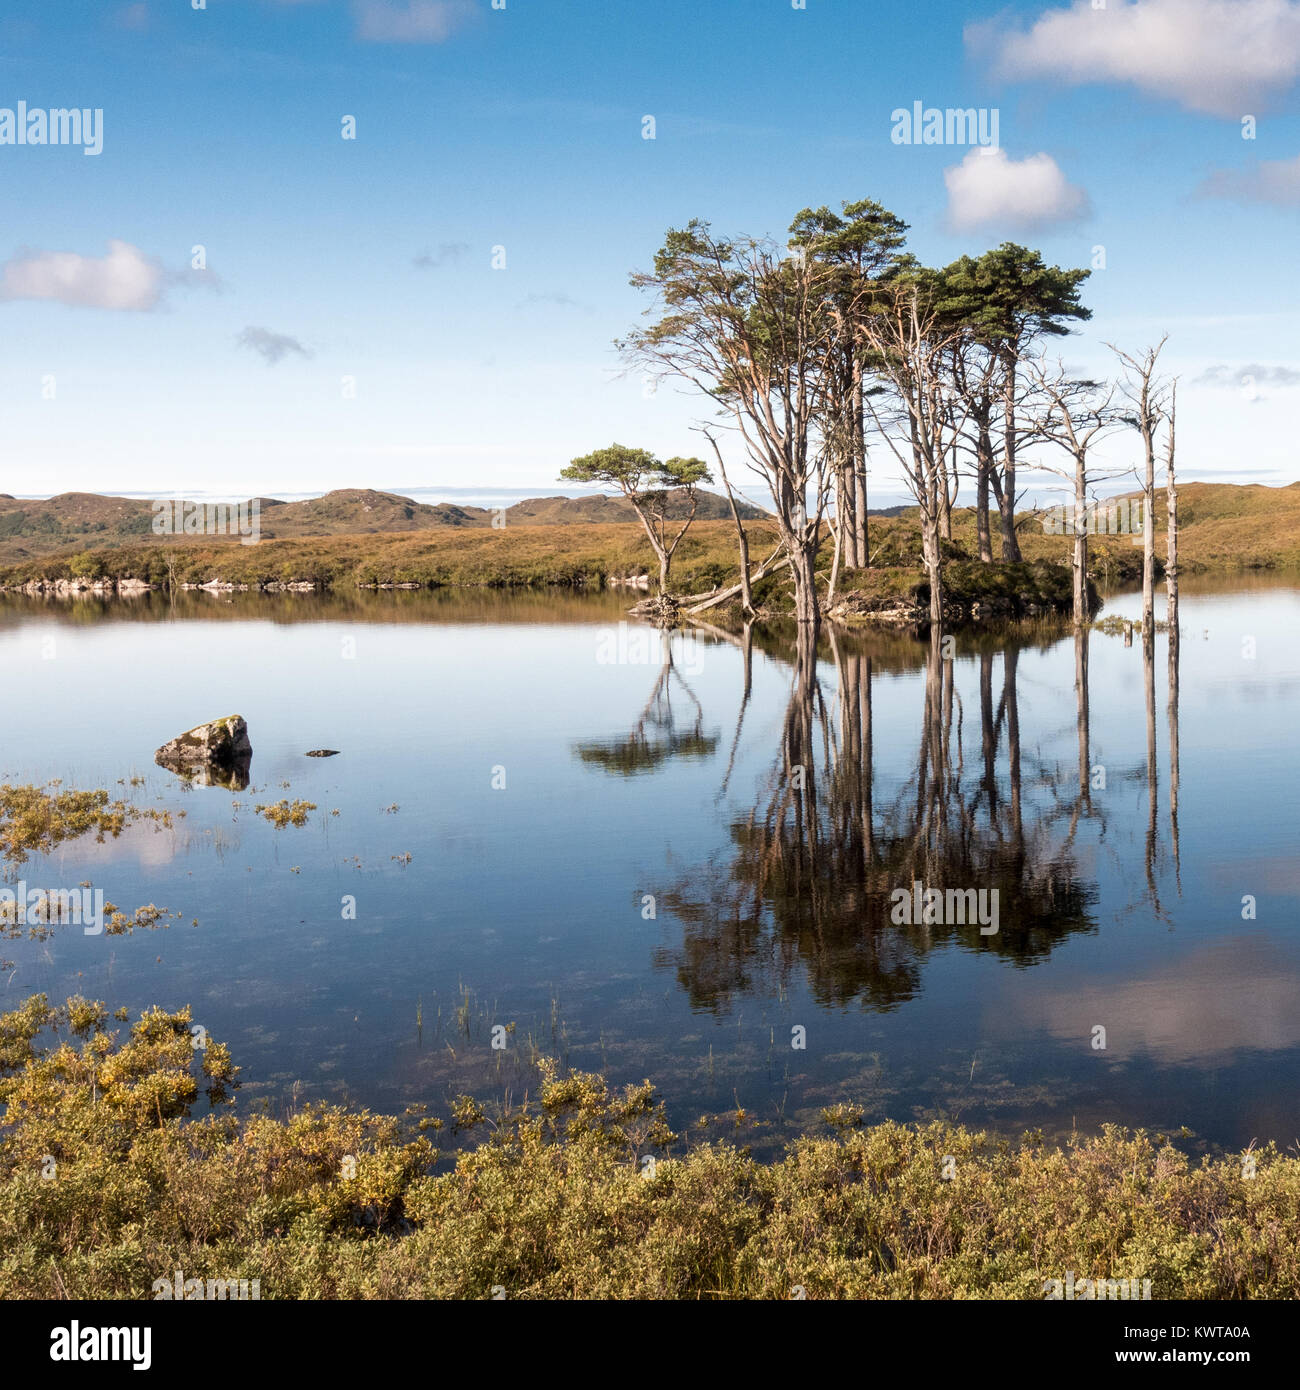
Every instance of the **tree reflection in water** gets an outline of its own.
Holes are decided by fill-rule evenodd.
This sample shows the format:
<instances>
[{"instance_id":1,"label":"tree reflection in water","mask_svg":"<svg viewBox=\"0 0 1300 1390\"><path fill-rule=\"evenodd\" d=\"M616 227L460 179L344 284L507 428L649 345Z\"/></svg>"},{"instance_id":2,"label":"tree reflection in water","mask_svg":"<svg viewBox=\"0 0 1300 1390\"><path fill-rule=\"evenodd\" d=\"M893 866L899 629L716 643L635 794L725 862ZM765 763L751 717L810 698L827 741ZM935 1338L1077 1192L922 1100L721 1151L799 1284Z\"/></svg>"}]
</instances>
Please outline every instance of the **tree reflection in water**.
<instances>
[{"instance_id":1,"label":"tree reflection in water","mask_svg":"<svg viewBox=\"0 0 1300 1390\"><path fill-rule=\"evenodd\" d=\"M791 665L791 685L775 756L753 807L730 823L731 854L704 874L694 873L664 898L683 928L682 946L660 953L697 1007L723 1013L737 995L782 994L798 972L822 1005L892 1009L919 992L925 957L945 944L997 955L1020 967L1040 959L1071 934L1095 929L1088 911L1097 891L1082 875L1073 851L1079 820L1098 815L1089 793L1086 631L1076 637L1079 768L1068 778L1022 749L1016 663L1027 638L977 639L979 707L978 762L967 761L973 739L942 638L936 633L927 645L904 639L860 638L829 631L820 653L804 632L779 655ZM914 776L885 799L878 794L873 773L873 683L881 674L898 675L921 666L924 673ZM891 893L917 884L942 889L997 890L1000 929L981 936L979 922L897 925L890 920ZM833 669L836 689L828 696L821 673ZM995 701L995 664L1001 687Z\"/></svg>"},{"instance_id":2,"label":"tree reflection in water","mask_svg":"<svg viewBox=\"0 0 1300 1390\"><path fill-rule=\"evenodd\" d=\"M1093 766L1089 690L1089 628L1072 632L1078 766L1064 768L1022 737L1018 668L1022 650L1061 643L1061 629L966 636L960 651L937 632L928 639L824 630L819 644L804 628L789 636L748 625L738 634L701 624L711 641L733 644L741 654L742 689L715 799L729 817L727 852L677 882L660 900L682 927L681 945L659 950L655 963L673 971L695 1007L724 1014L739 996L782 997L801 978L819 1005L891 1010L920 992L925 959L944 946L991 954L1020 969L1041 960L1070 935L1095 931L1096 856L1077 847L1081 824L1092 823L1097 843L1105 841L1104 768ZM626 737L575 745L582 760L624 777L657 770L675 758L710 758L721 749L722 735L706 732L704 710L666 643L651 697ZM753 797L737 814L734 789L753 691L754 646L791 673L775 747ZM873 696L875 683L920 672L914 759L883 795L877 781ZM896 923L891 917L892 894L915 886L998 895L997 931L984 935L977 919ZM1146 864L1151 908L1161 912L1155 886L1160 847L1157 827L1153 643L1143 642L1148 814ZM1177 870L1178 646L1172 643L1169 663L1170 841ZM969 715L955 679L960 665L972 675L962 686L978 700L977 716ZM1142 777L1141 767L1111 775Z\"/></svg>"},{"instance_id":3,"label":"tree reflection in water","mask_svg":"<svg viewBox=\"0 0 1300 1390\"><path fill-rule=\"evenodd\" d=\"M611 774L627 776L654 771L674 759L685 758L704 759L711 757L718 747L720 734L705 734L703 708L691 687L677 668L671 636L664 633L662 643L662 662L654 687L639 717L625 737L612 740L595 740L577 744L574 751L582 761L600 767ZM674 687L689 708L684 720L679 705L674 707Z\"/></svg>"}]
</instances>

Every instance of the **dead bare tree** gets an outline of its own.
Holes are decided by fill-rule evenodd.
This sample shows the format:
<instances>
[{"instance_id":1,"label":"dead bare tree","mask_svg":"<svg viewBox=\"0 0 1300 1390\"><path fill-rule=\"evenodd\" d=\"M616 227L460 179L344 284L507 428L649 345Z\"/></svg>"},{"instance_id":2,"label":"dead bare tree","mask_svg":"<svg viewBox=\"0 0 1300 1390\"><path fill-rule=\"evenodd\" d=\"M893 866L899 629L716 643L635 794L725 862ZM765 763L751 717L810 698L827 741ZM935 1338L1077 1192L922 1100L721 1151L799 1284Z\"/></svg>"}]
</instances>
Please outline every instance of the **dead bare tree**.
<instances>
[{"instance_id":1,"label":"dead bare tree","mask_svg":"<svg viewBox=\"0 0 1300 1390\"><path fill-rule=\"evenodd\" d=\"M174 549L169 549L164 552L164 563L167 573L167 589L169 600L169 608L174 610L178 588L177 573L177 557Z\"/></svg>"},{"instance_id":2,"label":"dead bare tree","mask_svg":"<svg viewBox=\"0 0 1300 1390\"><path fill-rule=\"evenodd\" d=\"M1156 375L1159 356L1167 338L1165 334L1159 343L1137 355L1127 353L1112 344L1106 344L1120 361L1124 373L1117 388L1126 406L1121 418L1141 436L1144 456L1139 480L1143 491L1143 617L1144 635L1154 633L1155 550L1154 541L1155 464L1157 436L1160 424L1166 413L1168 386Z\"/></svg>"},{"instance_id":3,"label":"dead bare tree","mask_svg":"<svg viewBox=\"0 0 1300 1390\"><path fill-rule=\"evenodd\" d=\"M749 564L748 538L736 504L721 451L714 435L707 427L701 427L701 431L711 446L717 459L720 475L726 494L732 518L736 529L739 556L740 588L744 614L747 619L753 616L754 612Z\"/></svg>"},{"instance_id":4,"label":"dead bare tree","mask_svg":"<svg viewBox=\"0 0 1300 1390\"><path fill-rule=\"evenodd\" d=\"M1104 388L1095 381L1070 378L1059 359L1053 368L1041 360L1032 364L1028 374L1040 394L1043 407L1033 420L1036 436L1065 450L1071 460L1068 468L1057 468L1046 462L1040 464L1045 470L1073 480L1073 516L1069 529L1073 534L1073 620L1077 626L1086 623L1089 616L1087 594L1088 540L1090 516L1088 500L1089 488L1106 476L1089 471L1089 453L1095 441L1122 423L1112 408L1115 387Z\"/></svg>"},{"instance_id":5,"label":"dead bare tree","mask_svg":"<svg viewBox=\"0 0 1300 1390\"><path fill-rule=\"evenodd\" d=\"M1167 508L1166 573L1167 619L1170 644L1176 643L1178 635L1178 499L1175 468L1176 378L1171 384L1167 416L1168 426L1166 442L1166 504Z\"/></svg>"}]
</instances>

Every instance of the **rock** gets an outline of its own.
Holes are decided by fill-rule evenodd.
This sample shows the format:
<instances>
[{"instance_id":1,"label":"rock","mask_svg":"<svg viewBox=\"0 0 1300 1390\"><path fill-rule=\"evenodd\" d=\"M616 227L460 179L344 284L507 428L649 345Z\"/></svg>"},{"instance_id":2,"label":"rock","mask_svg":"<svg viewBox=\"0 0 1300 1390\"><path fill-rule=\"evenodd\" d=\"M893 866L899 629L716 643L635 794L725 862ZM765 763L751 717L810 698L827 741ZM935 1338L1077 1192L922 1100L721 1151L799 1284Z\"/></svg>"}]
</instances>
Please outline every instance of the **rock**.
<instances>
[{"instance_id":1,"label":"rock","mask_svg":"<svg viewBox=\"0 0 1300 1390\"><path fill-rule=\"evenodd\" d=\"M338 755L339 750L323 749L309 750L304 756L316 758L324 758Z\"/></svg>"},{"instance_id":2,"label":"rock","mask_svg":"<svg viewBox=\"0 0 1300 1390\"><path fill-rule=\"evenodd\" d=\"M842 594L825 614L833 620L850 624L860 623L916 631L928 624L928 612L910 597L894 595L873 595L855 590Z\"/></svg>"},{"instance_id":3,"label":"rock","mask_svg":"<svg viewBox=\"0 0 1300 1390\"><path fill-rule=\"evenodd\" d=\"M248 786L252 751L246 723L242 716L234 715L198 726L172 740L157 750L154 760L157 764L198 785L218 785L241 791Z\"/></svg>"}]
</instances>

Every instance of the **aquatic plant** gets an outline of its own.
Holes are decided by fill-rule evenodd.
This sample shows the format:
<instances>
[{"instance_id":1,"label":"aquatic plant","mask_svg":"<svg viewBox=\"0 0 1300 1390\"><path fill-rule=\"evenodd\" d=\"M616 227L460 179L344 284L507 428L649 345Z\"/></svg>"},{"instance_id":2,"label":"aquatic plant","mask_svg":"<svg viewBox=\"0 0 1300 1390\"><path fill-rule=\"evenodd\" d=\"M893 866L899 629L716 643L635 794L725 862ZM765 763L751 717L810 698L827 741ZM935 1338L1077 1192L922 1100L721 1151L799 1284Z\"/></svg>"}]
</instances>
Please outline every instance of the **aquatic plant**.
<instances>
[{"instance_id":1,"label":"aquatic plant","mask_svg":"<svg viewBox=\"0 0 1300 1390\"><path fill-rule=\"evenodd\" d=\"M270 822L278 829L282 829L289 825L300 827L306 823L310 812L318 808L316 804L301 800L296 800L291 803L287 799L282 799L273 805L255 805L255 812Z\"/></svg>"},{"instance_id":2,"label":"aquatic plant","mask_svg":"<svg viewBox=\"0 0 1300 1390\"><path fill-rule=\"evenodd\" d=\"M122 800L111 800L107 789L86 790L64 789L59 781L52 781L45 786L0 784L0 858L12 866L26 863L30 852L47 853L62 842L93 833L98 841L119 836L128 825L141 820L151 820L160 827L171 827L171 811L137 806Z\"/></svg>"}]
</instances>

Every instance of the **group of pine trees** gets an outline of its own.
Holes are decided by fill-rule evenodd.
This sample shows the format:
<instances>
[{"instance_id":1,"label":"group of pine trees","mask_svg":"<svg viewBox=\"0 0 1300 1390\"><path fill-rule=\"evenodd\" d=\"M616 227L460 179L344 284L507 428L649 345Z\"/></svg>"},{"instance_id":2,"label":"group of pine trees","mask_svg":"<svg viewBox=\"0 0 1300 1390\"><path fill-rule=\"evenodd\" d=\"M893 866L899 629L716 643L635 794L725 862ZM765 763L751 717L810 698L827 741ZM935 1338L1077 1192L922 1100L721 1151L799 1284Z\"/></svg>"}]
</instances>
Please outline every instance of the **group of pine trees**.
<instances>
[{"instance_id":1,"label":"group of pine trees","mask_svg":"<svg viewBox=\"0 0 1300 1390\"><path fill-rule=\"evenodd\" d=\"M833 543L829 589L832 597L839 572L871 564L866 463L872 450L896 463L918 508L932 624L942 625L944 553L962 478L973 484L976 543L982 563L1020 561L1017 513L1021 459L1036 444L1063 449L1076 499L1085 505L1098 478L1090 471L1089 450L1103 432L1129 424L1141 435L1149 533L1157 432L1165 425L1172 473L1173 414L1169 390L1154 374L1158 347L1136 356L1116 351L1122 371L1117 385L1071 378L1049 347L1092 313L1080 300L1090 270L1048 265L1039 252L1011 242L940 268L925 267L906 248L907 223L871 199L799 212L783 244L769 239L719 236L701 219L668 232L650 271L633 274L632 284L650 295L649 322L618 344L628 364L656 377L684 379L708 397L771 496L799 621L816 626L822 608L816 576L825 545ZM712 474L700 458L659 461L643 451L613 447L574 461L564 477L615 484L633 499L658 556L664 590L675 542L664 531L664 496L675 487L688 499ZM1075 618L1086 618L1087 541L1082 506L1076 510ZM730 497L732 493L714 431L704 428ZM748 558L742 549L742 585L748 603ZM1153 569L1153 542L1147 534L1148 575Z\"/></svg>"}]
</instances>

